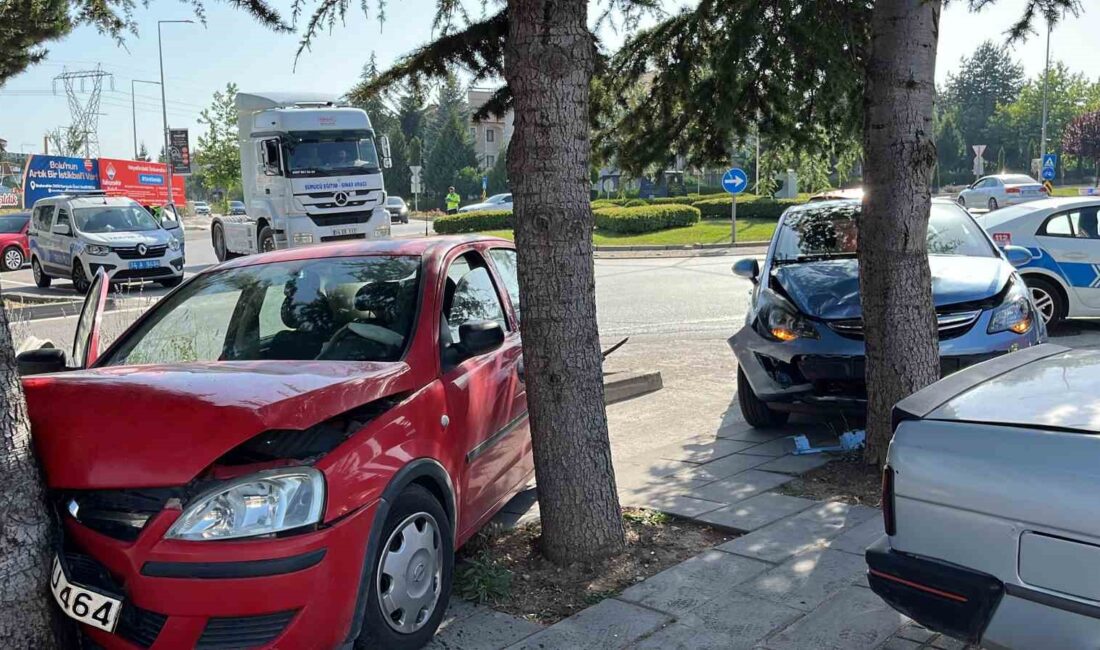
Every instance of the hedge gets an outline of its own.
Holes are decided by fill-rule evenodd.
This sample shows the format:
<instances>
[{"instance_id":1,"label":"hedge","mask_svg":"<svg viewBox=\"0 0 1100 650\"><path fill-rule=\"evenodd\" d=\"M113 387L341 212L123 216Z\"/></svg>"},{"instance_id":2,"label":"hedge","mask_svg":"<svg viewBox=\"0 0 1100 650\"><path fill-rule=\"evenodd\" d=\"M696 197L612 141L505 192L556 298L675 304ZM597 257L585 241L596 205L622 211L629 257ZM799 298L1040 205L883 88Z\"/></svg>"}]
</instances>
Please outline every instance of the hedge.
<instances>
[{"instance_id":1,"label":"hedge","mask_svg":"<svg viewBox=\"0 0 1100 650\"><path fill-rule=\"evenodd\" d=\"M700 220L700 211L690 206L682 205L667 205L663 206L648 206L613 208L605 208L594 211L596 228L601 231L625 234L633 234L651 232L676 227L693 225Z\"/></svg>"},{"instance_id":2,"label":"hedge","mask_svg":"<svg viewBox=\"0 0 1100 650\"><path fill-rule=\"evenodd\" d=\"M448 215L437 218L433 223L433 228L437 234L451 234L480 232L494 230L512 229L514 227L513 212L506 210L486 210Z\"/></svg>"},{"instance_id":3,"label":"hedge","mask_svg":"<svg viewBox=\"0 0 1100 650\"><path fill-rule=\"evenodd\" d=\"M739 198L737 212L738 218L778 219L787 208L804 202L796 200L776 200L761 198L743 200ZM729 218L731 211L731 201L730 197L699 200L692 206L698 209L704 219L716 219Z\"/></svg>"}]
</instances>

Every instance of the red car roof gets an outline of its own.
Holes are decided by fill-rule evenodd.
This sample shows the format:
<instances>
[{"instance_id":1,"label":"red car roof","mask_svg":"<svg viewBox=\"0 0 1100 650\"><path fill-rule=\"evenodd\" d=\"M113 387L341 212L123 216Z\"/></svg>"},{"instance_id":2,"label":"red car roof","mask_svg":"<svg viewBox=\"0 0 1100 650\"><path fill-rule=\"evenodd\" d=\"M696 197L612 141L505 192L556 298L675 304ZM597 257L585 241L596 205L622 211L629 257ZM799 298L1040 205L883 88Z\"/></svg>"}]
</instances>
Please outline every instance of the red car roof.
<instances>
[{"instance_id":1,"label":"red car roof","mask_svg":"<svg viewBox=\"0 0 1100 650\"><path fill-rule=\"evenodd\" d=\"M447 251L461 244L480 242L503 244L509 247L513 247L513 242L504 239L479 235L452 235L410 239L363 240L343 243L337 243L282 250L240 258L221 264L216 268L231 268L276 262L326 258L371 255L396 256L418 256L433 257L445 255Z\"/></svg>"}]
</instances>

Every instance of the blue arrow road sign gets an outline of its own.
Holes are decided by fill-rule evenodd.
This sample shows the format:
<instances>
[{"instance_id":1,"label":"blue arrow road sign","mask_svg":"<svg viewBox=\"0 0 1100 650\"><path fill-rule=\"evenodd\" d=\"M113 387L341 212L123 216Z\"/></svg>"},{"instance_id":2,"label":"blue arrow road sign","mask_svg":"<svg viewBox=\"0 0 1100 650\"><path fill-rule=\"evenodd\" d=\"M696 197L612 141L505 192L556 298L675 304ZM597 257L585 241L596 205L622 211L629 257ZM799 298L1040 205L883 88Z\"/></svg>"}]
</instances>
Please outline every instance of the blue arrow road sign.
<instances>
[{"instance_id":1,"label":"blue arrow road sign","mask_svg":"<svg viewBox=\"0 0 1100 650\"><path fill-rule=\"evenodd\" d=\"M743 192L746 188L748 184L748 178L746 172L739 168L732 168L725 173L722 180L722 186L724 190L731 194L738 194Z\"/></svg>"},{"instance_id":2,"label":"blue arrow road sign","mask_svg":"<svg viewBox=\"0 0 1100 650\"><path fill-rule=\"evenodd\" d=\"M1056 176L1057 154L1044 154L1042 159L1041 176L1041 180L1054 180Z\"/></svg>"}]
</instances>

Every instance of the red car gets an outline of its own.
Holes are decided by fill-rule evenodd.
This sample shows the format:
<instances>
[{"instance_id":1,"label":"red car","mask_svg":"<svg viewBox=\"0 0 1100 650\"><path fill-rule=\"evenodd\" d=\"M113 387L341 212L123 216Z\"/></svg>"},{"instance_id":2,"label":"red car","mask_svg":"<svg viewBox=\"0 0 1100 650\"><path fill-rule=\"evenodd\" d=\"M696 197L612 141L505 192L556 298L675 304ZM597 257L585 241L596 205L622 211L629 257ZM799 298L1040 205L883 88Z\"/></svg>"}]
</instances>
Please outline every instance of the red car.
<instances>
[{"instance_id":1,"label":"red car","mask_svg":"<svg viewBox=\"0 0 1100 650\"><path fill-rule=\"evenodd\" d=\"M97 331L107 287L99 276L84 306L74 348L77 369L61 371L65 355L55 350L35 350L19 358L37 450L64 532L51 579L56 601L93 643L106 648L417 648L432 639L450 596L454 552L533 476L520 334L515 249L507 240L470 237L370 242L296 249L232 260L197 275L156 304L100 355Z\"/></svg>"},{"instance_id":2,"label":"red car","mask_svg":"<svg viewBox=\"0 0 1100 650\"><path fill-rule=\"evenodd\" d=\"M0 267L5 271L16 271L22 268L29 255L27 232L31 212L17 212L0 216Z\"/></svg>"}]
</instances>

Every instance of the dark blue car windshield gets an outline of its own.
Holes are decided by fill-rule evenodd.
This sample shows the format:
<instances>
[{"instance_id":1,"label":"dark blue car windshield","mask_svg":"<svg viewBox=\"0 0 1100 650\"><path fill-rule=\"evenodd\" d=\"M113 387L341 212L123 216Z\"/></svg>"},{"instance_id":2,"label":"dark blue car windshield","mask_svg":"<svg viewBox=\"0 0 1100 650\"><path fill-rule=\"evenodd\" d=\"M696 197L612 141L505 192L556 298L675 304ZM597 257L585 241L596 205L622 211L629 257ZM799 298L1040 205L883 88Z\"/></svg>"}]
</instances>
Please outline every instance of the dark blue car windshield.
<instances>
[{"instance_id":1,"label":"dark blue car windshield","mask_svg":"<svg viewBox=\"0 0 1100 650\"><path fill-rule=\"evenodd\" d=\"M857 202L843 203L826 203L787 214L778 236L775 252L775 261L781 263L823 258L855 256L858 250L858 223L861 207ZM929 255L948 255L990 257L995 256L995 250L977 223L962 209L952 204L934 203L931 208L927 237L927 250Z\"/></svg>"}]
</instances>

